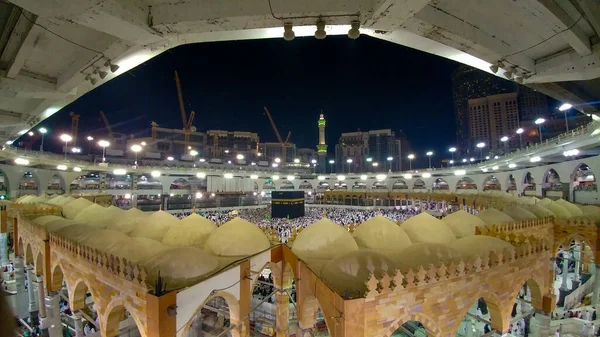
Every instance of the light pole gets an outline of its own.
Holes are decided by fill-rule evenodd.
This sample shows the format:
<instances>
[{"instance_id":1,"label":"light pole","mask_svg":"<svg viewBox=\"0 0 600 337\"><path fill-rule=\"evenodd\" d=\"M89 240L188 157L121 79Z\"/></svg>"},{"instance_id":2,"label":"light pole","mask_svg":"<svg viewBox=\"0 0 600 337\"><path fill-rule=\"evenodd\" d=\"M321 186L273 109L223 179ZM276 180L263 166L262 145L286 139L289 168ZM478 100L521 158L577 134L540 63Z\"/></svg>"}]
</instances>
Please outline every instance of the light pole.
<instances>
[{"instance_id":1,"label":"light pole","mask_svg":"<svg viewBox=\"0 0 600 337\"><path fill-rule=\"evenodd\" d=\"M43 152L44 141L44 137L48 130L46 128L42 127L39 130L39 131L41 134L42 135L41 138L40 152Z\"/></svg>"},{"instance_id":2,"label":"light pole","mask_svg":"<svg viewBox=\"0 0 600 337\"><path fill-rule=\"evenodd\" d=\"M485 146L485 143L483 142L479 142L481 143L476 144L476 147L479 148L480 156L480 161L481 161L483 157L482 154L482 150Z\"/></svg>"},{"instance_id":3,"label":"light pole","mask_svg":"<svg viewBox=\"0 0 600 337\"><path fill-rule=\"evenodd\" d=\"M330 173L333 173L333 164L336 162L333 160L329 160L330 168Z\"/></svg>"},{"instance_id":4,"label":"light pole","mask_svg":"<svg viewBox=\"0 0 600 337\"><path fill-rule=\"evenodd\" d=\"M428 157L429 165L429 169L433 168L432 167L431 162L431 157L433 154L433 152L432 151L428 151L426 154Z\"/></svg>"},{"instance_id":5,"label":"light pole","mask_svg":"<svg viewBox=\"0 0 600 337\"><path fill-rule=\"evenodd\" d=\"M131 150L135 153L135 162L134 164L137 168L138 162L138 151L139 153L142 149L142 146L137 144L135 144L131 146Z\"/></svg>"},{"instance_id":6,"label":"light pole","mask_svg":"<svg viewBox=\"0 0 600 337\"><path fill-rule=\"evenodd\" d=\"M368 157L367 159L366 157L366 162L369 163L370 163L374 160L373 159L372 157ZM366 166L369 164L364 165Z\"/></svg>"},{"instance_id":7,"label":"light pole","mask_svg":"<svg viewBox=\"0 0 600 337\"><path fill-rule=\"evenodd\" d=\"M88 144L88 155L91 154L92 141L94 140L94 137L90 136L87 136Z\"/></svg>"},{"instance_id":8,"label":"light pole","mask_svg":"<svg viewBox=\"0 0 600 337\"><path fill-rule=\"evenodd\" d=\"M98 143L98 145L102 147L103 151L102 152L102 161L105 162L105 153L106 147L110 146L110 143L108 141L104 140L100 140Z\"/></svg>"},{"instance_id":9,"label":"light pole","mask_svg":"<svg viewBox=\"0 0 600 337\"><path fill-rule=\"evenodd\" d=\"M70 135L66 134L62 134L60 137L60 138L64 143L65 141L65 145L64 154L65 160L67 160L67 156L68 142L69 142L73 139L72 138Z\"/></svg>"},{"instance_id":10,"label":"light pole","mask_svg":"<svg viewBox=\"0 0 600 337\"><path fill-rule=\"evenodd\" d=\"M387 156L387 160L389 163L389 172L393 171L392 170L392 165L393 157L389 156L388 158Z\"/></svg>"},{"instance_id":11,"label":"light pole","mask_svg":"<svg viewBox=\"0 0 600 337\"><path fill-rule=\"evenodd\" d=\"M195 150L191 150L190 152L190 156L191 154L193 158L193 167L196 167L195 158L198 154L199 153Z\"/></svg>"},{"instance_id":12,"label":"light pole","mask_svg":"<svg viewBox=\"0 0 600 337\"><path fill-rule=\"evenodd\" d=\"M538 129L540 141L540 144L543 141L541 127L545 120L544 118L539 118L535 120L535 124L539 125L538 126Z\"/></svg>"},{"instance_id":13,"label":"light pole","mask_svg":"<svg viewBox=\"0 0 600 337\"><path fill-rule=\"evenodd\" d=\"M508 151L507 146L508 148L508 143L507 143L509 139L509 137L508 136L504 136L500 138L500 141L504 143L504 149L506 154Z\"/></svg>"},{"instance_id":14,"label":"light pole","mask_svg":"<svg viewBox=\"0 0 600 337\"><path fill-rule=\"evenodd\" d=\"M455 147L451 147L449 150L449 151L451 154L451 160L453 164L454 161L454 151L455 153L457 149Z\"/></svg>"},{"instance_id":15,"label":"light pole","mask_svg":"<svg viewBox=\"0 0 600 337\"><path fill-rule=\"evenodd\" d=\"M410 154L406 157L409 159L409 171L412 171L412 161L415 157L415 155L414 154Z\"/></svg>"},{"instance_id":16,"label":"light pole","mask_svg":"<svg viewBox=\"0 0 600 337\"><path fill-rule=\"evenodd\" d=\"M522 134L524 131L524 129L522 128L518 128L516 131L516 132L519 136L519 146L520 144L519 148L522 148Z\"/></svg>"},{"instance_id":17,"label":"light pole","mask_svg":"<svg viewBox=\"0 0 600 337\"><path fill-rule=\"evenodd\" d=\"M572 108L572 105L568 103L564 103L559 107L559 111L562 111L564 114L566 130L567 133L569 130L568 119L567 115L567 111Z\"/></svg>"},{"instance_id":18,"label":"light pole","mask_svg":"<svg viewBox=\"0 0 600 337\"><path fill-rule=\"evenodd\" d=\"M346 162L348 163L348 174L350 174L351 169L351 165L353 161L350 157Z\"/></svg>"}]
</instances>

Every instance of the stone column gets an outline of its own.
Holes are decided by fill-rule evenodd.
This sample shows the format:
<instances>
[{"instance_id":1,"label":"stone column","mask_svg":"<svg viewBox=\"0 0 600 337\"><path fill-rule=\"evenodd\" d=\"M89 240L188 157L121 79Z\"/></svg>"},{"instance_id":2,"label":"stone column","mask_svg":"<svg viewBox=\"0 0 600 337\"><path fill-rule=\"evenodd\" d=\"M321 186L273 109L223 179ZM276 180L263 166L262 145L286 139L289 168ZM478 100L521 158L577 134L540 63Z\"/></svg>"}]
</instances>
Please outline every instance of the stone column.
<instances>
[{"instance_id":1,"label":"stone column","mask_svg":"<svg viewBox=\"0 0 600 337\"><path fill-rule=\"evenodd\" d=\"M569 254L567 251L563 252L563 257L562 262L563 260L562 269L562 279L561 290L568 290L568 270L569 258Z\"/></svg>"},{"instance_id":2,"label":"stone column","mask_svg":"<svg viewBox=\"0 0 600 337\"><path fill-rule=\"evenodd\" d=\"M598 301L600 289L600 264L595 264L595 276L593 288L592 300L592 304L593 308L598 306Z\"/></svg>"},{"instance_id":3,"label":"stone column","mask_svg":"<svg viewBox=\"0 0 600 337\"><path fill-rule=\"evenodd\" d=\"M577 282L580 278L580 274L581 262L580 264L581 256L581 250L579 250L583 247L577 246L574 249L573 257L575 260L575 273L574 280L577 280Z\"/></svg>"},{"instance_id":4,"label":"stone column","mask_svg":"<svg viewBox=\"0 0 600 337\"><path fill-rule=\"evenodd\" d=\"M46 301L48 325L48 329L49 337L63 337L62 326L60 308L60 296L58 292L49 292L46 297Z\"/></svg>"},{"instance_id":5,"label":"stone column","mask_svg":"<svg viewBox=\"0 0 600 337\"><path fill-rule=\"evenodd\" d=\"M138 195L136 194L131 194L131 207L133 208L137 208L137 199Z\"/></svg>"},{"instance_id":6,"label":"stone column","mask_svg":"<svg viewBox=\"0 0 600 337\"><path fill-rule=\"evenodd\" d=\"M543 312L536 310L535 317L532 317L530 321L530 331L529 337L545 337L553 335L550 329L551 317L547 314Z\"/></svg>"},{"instance_id":7,"label":"stone column","mask_svg":"<svg viewBox=\"0 0 600 337\"><path fill-rule=\"evenodd\" d=\"M43 276L37 275L37 298L39 309L39 313L40 327L44 332L47 335L48 322L45 304L45 298L43 280Z\"/></svg>"},{"instance_id":8,"label":"stone column","mask_svg":"<svg viewBox=\"0 0 600 337\"><path fill-rule=\"evenodd\" d=\"M25 279L24 258L21 256L16 256L14 264L14 269L16 288L17 293L16 296L17 313L18 317L22 319L26 319L29 315L28 310L28 304L27 293L25 289Z\"/></svg>"},{"instance_id":9,"label":"stone column","mask_svg":"<svg viewBox=\"0 0 600 337\"><path fill-rule=\"evenodd\" d=\"M73 312L73 316L75 332L75 337L84 337L83 327L82 318L81 312L79 310Z\"/></svg>"},{"instance_id":10,"label":"stone column","mask_svg":"<svg viewBox=\"0 0 600 337\"><path fill-rule=\"evenodd\" d=\"M9 260L8 243L8 234L6 233L0 233L0 267L6 266L6 265L10 264Z\"/></svg>"},{"instance_id":11,"label":"stone column","mask_svg":"<svg viewBox=\"0 0 600 337\"><path fill-rule=\"evenodd\" d=\"M276 325L276 337L288 337L289 309L289 298L287 293L282 289L275 292L276 304L277 308Z\"/></svg>"},{"instance_id":12,"label":"stone column","mask_svg":"<svg viewBox=\"0 0 600 337\"><path fill-rule=\"evenodd\" d=\"M38 306L36 300L36 295L34 291L34 281L33 281L36 277L33 271L33 266L27 264L26 268L27 276L27 290L29 303L28 308L32 326L33 325L37 324L38 320Z\"/></svg>"}]
</instances>

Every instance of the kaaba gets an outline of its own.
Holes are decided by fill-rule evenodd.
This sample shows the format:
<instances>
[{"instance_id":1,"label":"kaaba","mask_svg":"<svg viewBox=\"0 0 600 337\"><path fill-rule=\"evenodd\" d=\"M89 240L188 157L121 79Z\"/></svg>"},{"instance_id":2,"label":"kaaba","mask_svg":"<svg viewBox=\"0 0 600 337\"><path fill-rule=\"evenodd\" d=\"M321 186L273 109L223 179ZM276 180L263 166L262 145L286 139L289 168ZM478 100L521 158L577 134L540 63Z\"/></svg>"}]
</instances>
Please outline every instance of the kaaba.
<instances>
[{"instance_id":1,"label":"kaaba","mask_svg":"<svg viewBox=\"0 0 600 337\"><path fill-rule=\"evenodd\" d=\"M304 216L305 214L305 205L304 191L272 191L271 196L272 196L271 205L271 214L272 218L289 218L291 219Z\"/></svg>"}]
</instances>

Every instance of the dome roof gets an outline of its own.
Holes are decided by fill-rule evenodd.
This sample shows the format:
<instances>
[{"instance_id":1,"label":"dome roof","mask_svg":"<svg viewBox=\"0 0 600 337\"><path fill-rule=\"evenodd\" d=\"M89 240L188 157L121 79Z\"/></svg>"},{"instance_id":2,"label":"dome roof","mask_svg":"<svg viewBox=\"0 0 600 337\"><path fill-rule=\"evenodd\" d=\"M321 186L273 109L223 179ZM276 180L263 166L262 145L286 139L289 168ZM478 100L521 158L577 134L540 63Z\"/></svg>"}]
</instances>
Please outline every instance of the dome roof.
<instances>
[{"instance_id":1,"label":"dome roof","mask_svg":"<svg viewBox=\"0 0 600 337\"><path fill-rule=\"evenodd\" d=\"M90 201L84 198L78 198L76 199L71 201L63 205L63 214L66 218L70 219L74 219L77 214L87 207L92 205L93 203Z\"/></svg>"},{"instance_id":2,"label":"dome roof","mask_svg":"<svg viewBox=\"0 0 600 337\"><path fill-rule=\"evenodd\" d=\"M47 203L55 205L59 205L61 201L62 201L66 198L64 196L60 195L58 195L48 200Z\"/></svg>"},{"instance_id":3,"label":"dome roof","mask_svg":"<svg viewBox=\"0 0 600 337\"><path fill-rule=\"evenodd\" d=\"M252 255L265 250L270 247L269 241L265 234L255 225L247 221L240 218L235 218L223 224L211 233L205 244L205 250L219 256L245 256Z\"/></svg>"},{"instance_id":4,"label":"dome roof","mask_svg":"<svg viewBox=\"0 0 600 337\"><path fill-rule=\"evenodd\" d=\"M458 251L466 258L481 255L492 251L499 252L505 249L514 249L514 247L509 243L498 238L480 235L476 235L472 236L466 237L457 240L450 245L450 247Z\"/></svg>"},{"instance_id":5,"label":"dome roof","mask_svg":"<svg viewBox=\"0 0 600 337\"><path fill-rule=\"evenodd\" d=\"M340 225L334 223L327 218L323 218L306 227L296 237L293 243L292 250L296 255L303 259L330 259L358 250L357 244L350 233Z\"/></svg>"},{"instance_id":6,"label":"dome roof","mask_svg":"<svg viewBox=\"0 0 600 337\"><path fill-rule=\"evenodd\" d=\"M585 205L581 207L583 214L583 215L594 221L599 220L600 220L600 207L591 205Z\"/></svg>"},{"instance_id":7,"label":"dome roof","mask_svg":"<svg viewBox=\"0 0 600 337\"><path fill-rule=\"evenodd\" d=\"M81 224L71 224L73 225L66 226L59 229L54 233L59 234L57 235L79 242L84 242L90 238L94 236L97 231L97 229L90 226L85 225Z\"/></svg>"},{"instance_id":8,"label":"dome roof","mask_svg":"<svg viewBox=\"0 0 600 337\"><path fill-rule=\"evenodd\" d=\"M111 206L107 207L103 207L102 215L96 218L88 220L86 223L92 226L100 228L106 228L109 224L114 222L120 219L125 213L125 211L117 207L111 205Z\"/></svg>"},{"instance_id":9,"label":"dome roof","mask_svg":"<svg viewBox=\"0 0 600 337\"><path fill-rule=\"evenodd\" d=\"M535 214L521 207L517 206L509 206L504 209L503 212L515 220L518 221L532 220L537 218Z\"/></svg>"},{"instance_id":10,"label":"dome roof","mask_svg":"<svg viewBox=\"0 0 600 337\"><path fill-rule=\"evenodd\" d=\"M554 213L556 217L561 218L571 218L572 214L565 208L559 204L553 202L542 206Z\"/></svg>"},{"instance_id":11,"label":"dome roof","mask_svg":"<svg viewBox=\"0 0 600 337\"><path fill-rule=\"evenodd\" d=\"M442 221L424 212L410 218L401 224L401 228L403 228L413 243L436 243L447 244L457 239L450 228Z\"/></svg>"},{"instance_id":12,"label":"dome roof","mask_svg":"<svg viewBox=\"0 0 600 337\"><path fill-rule=\"evenodd\" d=\"M62 217L53 215L47 215L45 216L40 216L33 220L33 223L43 226L45 226L46 223L58 220L65 220Z\"/></svg>"},{"instance_id":13,"label":"dome roof","mask_svg":"<svg viewBox=\"0 0 600 337\"><path fill-rule=\"evenodd\" d=\"M179 219L166 212L162 211L158 211L146 218L146 221L138 222L130 233L131 237L144 237L152 239L160 242L167 231L175 225L178 225Z\"/></svg>"},{"instance_id":14,"label":"dome roof","mask_svg":"<svg viewBox=\"0 0 600 337\"><path fill-rule=\"evenodd\" d=\"M497 225L516 221L508 215L494 208L489 208L480 213L476 216L483 221L488 225Z\"/></svg>"},{"instance_id":15,"label":"dome roof","mask_svg":"<svg viewBox=\"0 0 600 337\"><path fill-rule=\"evenodd\" d=\"M57 231L64 227L65 227L77 224L75 221L67 219L61 218L56 220L47 222L45 226L48 232L52 233Z\"/></svg>"},{"instance_id":16,"label":"dome roof","mask_svg":"<svg viewBox=\"0 0 600 337\"><path fill-rule=\"evenodd\" d=\"M407 247L412 244L409 237L402 228L401 228L392 221L383 216L379 215L367 220L359 225L353 234L354 239L359 247L374 249L389 256L394 256Z\"/></svg>"},{"instance_id":17,"label":"dome roof","mask_svg":"<svg viewBox=\"0 0 600 337\"><path fill-rule=\"evenodd\" d=\"M548 198L544 198L540 200L539 199L538 204L539 204L544 206L550 204L554 202L550 199Z\"/></svg>"},{"instance_id":18,"label":"dome roof","mask_svg":"<svg viewBox=\"0 0 600 337\"><path fill-rule=\"evenodd\" d=\"M141 211L137 212L129 212L129 209L121 216L113 222L108 224L109 225L105 228L120 231L126 234L130 233L135 229L138 224L144 223L148 220L149 216L142 212Z\"/></svg>"},{"instance_id":19,"label":"dome roof","mask_svg":"<svg viewBox=\"0 0 600 337\"><path fill-rule=\"evenodd\" d=\"M560 200L555 201L555 203L565 208L573 216L583 216L583 213L581 209L575 205L569 202L562 199L558 199Z\"/></svg>"},{"instance_id":20,"label":"dome roof","mask_svg":"<svg viewBox=\"0 0 600 337\"><path fill-rule=\"evenodd\" d=\"M475 235L475 228L478 226L482 227L486 225L486 223L476 216L469 213L463 210L459 210L450 214L442 219L442 220L452 231L456 238L460 238L471 235Z\"/></svg>"},{"instance_id":21,"label":"dome roof","mask_svg":"<svg viewBox=\"0 0 600 337\"><path fill-rule=\"evenodd\" d=\"M431 264L437 266L443 262L447 263L451 261L461 260L462 256L461 253L454 249L444 244L434 243L418 243L410 246L402 252L400 256L395 261L398 268L404 271L409 268L411 268L416 271L418 269L422 266L426 268Z\"/></svg>"},{"instance_id":22,"label":"dome roof","mask_svg":"<svg viewBox=\"0 0 600 337\"><path fill-rule=\"evenodd\" d=\"M129 240L132 238L123 233L118 231L112 230L100 230L95 232L93 236L87 238L83 243L88 246L92 248L97 249L101 251L106 252L106 248L114 243L125 246L130 244Z\"/></svg>"},{"instance_id":23,"label":"dome roof","mask_svg":"<svg viewBox=\"0 0 600 337\"><path fill-rule=\"evenodd\" d=\"M203 246L205 242L213 231L217 229L217 225L205 218L197 214L191 214L191 215L181 220L179 224L171 227L166 233L162 239L163 244L175 246Z\"/></svg>"},{"instance_id":24,"label":"dome roof","mask_svg":"<svg viewBox=\"0 0 600 337\"><path fill-rule=\"evenodd\" d=\"M99 219L103 219L106 208L101 206L97 204L93 204L81 210L73 219L74 220L81 223L88 223L91 221ZM105 224L108 226L108 220Z\"/></svg>"},{"instance_id":25,"label":"dome roof","mask_svg":"<svg viewBox=\"0 0 600 337\"><path fill-rule=\"evenodd\" d=\"M533 204L535 205L524 206L523 208L529 211L534 214L537 218L540 218L554 216L556 215L551 211L543 206L538 204Z\"/></svg>"},{"instance_id":26,"label":"dome roof","mask_svg":"<svg viewBox=\"0 0 600 337\"><path fill-rule=\"evenodd\" d=\"M322 268L321 275L332 290L343 296L348 295L353 298L362 297L367 290L366 283L371 273L379 277L384 272L391 276L395 274L395 264L391 259L384 255L371 250L361 250L348 253L330 261Z\"/></svg>"},{"instance_id":27,"label":"dome roof","mask_svg":"<svg viewBox=\"0 0 600 337\"><path fill-rule=\"evenodd\" d=\"M111 244L106 247L106 252L113 255L125 258L127 260L134 263L143 263L152 256L168 248L157 241L147 238L138 237L134 238L129 238L126 245L116 242Z\"/></svg>"},{"instance_id":28,"label":"dome roof","mask_svg":"<svg viewBox=\"0 0 600 337\"><path fill-rule=\"evenodd\" d=\"M178 247L165 250L155 254L147 260L145 264L148 275L147 280L148 284L154 284L159 272L161 277L163 277L168 290L178 289L190 284L196 283L204 276L214 271L218 266L218 262L216 258L200 249L192 247Z\"/></svg>"},{"instance_id":29,"label":"dome roof","mask_svg":"<svg viewBox=\"0 0 600 337\"><path fill-rule=\"evenodd\" d=\"M14 202L21 204L28 203L28 201L36 197L32 195L26 195L21 197L20 197Z\"/></svg>"}]
</instances>

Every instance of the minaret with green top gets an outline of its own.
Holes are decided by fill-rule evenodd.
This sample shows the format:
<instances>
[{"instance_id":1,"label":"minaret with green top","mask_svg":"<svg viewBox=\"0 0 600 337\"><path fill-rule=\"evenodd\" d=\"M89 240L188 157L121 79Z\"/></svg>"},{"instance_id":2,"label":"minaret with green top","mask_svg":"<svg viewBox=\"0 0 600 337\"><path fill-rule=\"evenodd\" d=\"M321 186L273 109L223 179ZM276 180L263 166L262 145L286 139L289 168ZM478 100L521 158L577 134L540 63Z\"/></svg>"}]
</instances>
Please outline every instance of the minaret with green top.
<instances>
[{"instance_id":1,"label":"minaret with green top","mask_svg":"<svg viewBox=\"0 0 600 337\"><path fill-rule=\"evenodd\" d=\"M319 142L317 146L318 162L319 168L319 172L326 172L326 165L327 147L325 137L325 132L326 122L323 115L322 110L318 121L319 135Z\"/></svg>"}]
</instances>

